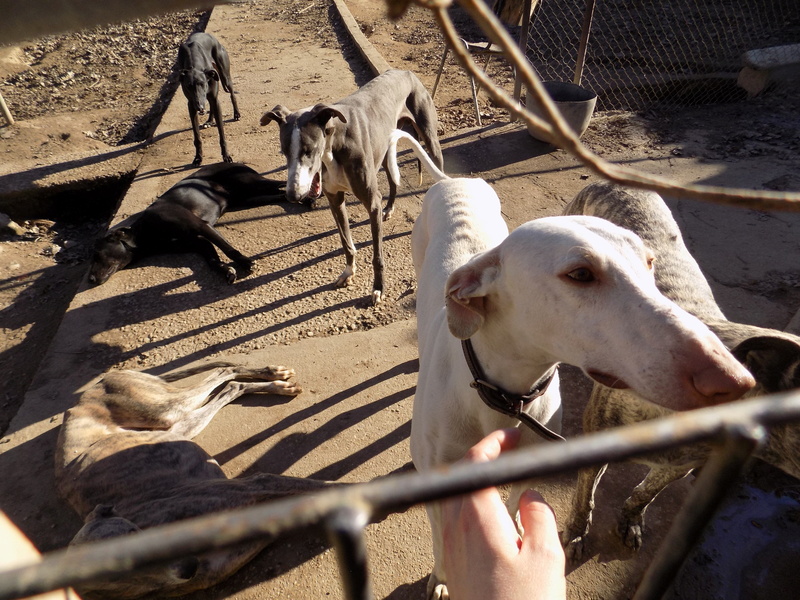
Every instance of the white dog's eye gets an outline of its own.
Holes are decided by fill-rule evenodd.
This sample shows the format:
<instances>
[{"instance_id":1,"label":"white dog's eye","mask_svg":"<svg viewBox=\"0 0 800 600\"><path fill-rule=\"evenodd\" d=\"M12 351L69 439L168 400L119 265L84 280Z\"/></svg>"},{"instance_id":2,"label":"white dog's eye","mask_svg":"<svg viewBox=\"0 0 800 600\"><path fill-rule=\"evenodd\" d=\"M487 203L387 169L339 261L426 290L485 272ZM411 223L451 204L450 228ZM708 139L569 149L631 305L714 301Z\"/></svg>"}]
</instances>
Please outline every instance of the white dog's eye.
<instances>
[{"instance_id":1,"label":"white dog's eye","mask_svg":"<svg viewBox=\"0 0 800 600\"><path fill-rule=\"evenodd\" d=\"M595 277L593 272L589 268L585 267L579 267L567 273L566 272L566 276L574 281L581 283L587 283L595 281Z\"/></svg>"}]
</instances>

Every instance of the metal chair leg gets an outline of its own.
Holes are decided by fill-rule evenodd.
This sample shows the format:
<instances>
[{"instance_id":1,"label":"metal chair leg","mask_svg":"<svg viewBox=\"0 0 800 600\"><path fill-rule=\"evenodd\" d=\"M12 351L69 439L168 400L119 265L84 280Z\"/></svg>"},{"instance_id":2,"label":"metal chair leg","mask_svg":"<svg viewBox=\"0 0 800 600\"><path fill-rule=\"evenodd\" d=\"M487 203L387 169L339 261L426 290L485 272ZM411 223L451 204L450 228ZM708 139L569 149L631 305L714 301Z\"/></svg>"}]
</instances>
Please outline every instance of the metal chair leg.
<instances>
[{"instance_id":1,"label":"metal chair leg","mask_svg":"<svg viewBox=\"0 0 800 600\"><path fill-rule=\"evenodd\" d=\"M442 74L445 66L449 50L449 48L446 44L445 47L441 62L439 67L434 85L432 91L431 95L432 99L435 97L440 80Z\"/></svg>"},{"instance_id":2,"label":"metal chair leg","mask_svg":"<svg viewBox=\"0 0 800 600\"><path fill-rule=\"evenodd\" d=\"M474 78L469 77L472 91L472 94L477 121L479 127L482 127L482 122L479 107L477 89Z\"/></svg>"}]
</instances>

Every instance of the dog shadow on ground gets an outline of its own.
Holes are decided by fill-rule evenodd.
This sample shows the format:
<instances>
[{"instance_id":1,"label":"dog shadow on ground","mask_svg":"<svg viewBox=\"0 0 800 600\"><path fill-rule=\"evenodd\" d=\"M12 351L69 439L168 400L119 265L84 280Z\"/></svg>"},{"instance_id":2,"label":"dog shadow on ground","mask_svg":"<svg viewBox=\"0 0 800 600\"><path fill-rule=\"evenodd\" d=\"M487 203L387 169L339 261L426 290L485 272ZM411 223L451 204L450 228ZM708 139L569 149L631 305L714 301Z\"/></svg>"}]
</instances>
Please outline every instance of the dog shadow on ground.
<instances>
[{"instance_id":1,"label":"dog shadow on ground","mask_svg":"<svg viewBox=\"0 0 800 600\"><path fill-rule=\"evenodd\" d=\"M413 386L396 392L355 409L341 413L309 434L295 433L287 435L261 456L245 471L244 475L266 472L277 474L284 473L303 457L312 452L327 440L332 439L358 422L364 421L386 409L412 397L415 391ZM272 437L335 406L343 401L399 376L414 373L418 368L418 361L414 359L399 364L358 384L338 392L305 408L293 412L280 421L218 454L214 457L221 466ZM317 479L336 480L385 450L407 439L410 433L410 424L406 423L346 458L327 466L310 476ZM260 400L251 400L262 406ZM252 401L245 398L244 403Z\"/></svg>"}]
</instances>

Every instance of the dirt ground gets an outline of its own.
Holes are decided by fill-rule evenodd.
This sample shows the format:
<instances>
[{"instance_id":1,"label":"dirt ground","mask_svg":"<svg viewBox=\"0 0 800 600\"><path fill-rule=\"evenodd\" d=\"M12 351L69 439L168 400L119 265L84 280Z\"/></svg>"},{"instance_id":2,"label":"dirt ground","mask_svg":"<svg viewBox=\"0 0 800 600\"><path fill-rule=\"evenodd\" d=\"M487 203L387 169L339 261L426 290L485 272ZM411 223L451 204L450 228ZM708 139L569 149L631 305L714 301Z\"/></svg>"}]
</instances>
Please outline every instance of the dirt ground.
<instances>
[{"instance_id":1,"label":"dirt ground","mask_svg":"<svg viewBox=\"0 0 800 600\"><path fill-rule=\"evenodd\" d=\"M398 211L386 228L388 277L385 303L369 306L370 254L366 214L354 203L348 204L359 253L359 277L354 287L339 291L329 286L344 264L325 202L316 211L283 204L226 215L220 226L233 245L258 259L257 273L228 287L193 256L156 257L117 275L100 288L87 288L83 281L94 237L101 234L120 197L104 190L87 211L79 196L57 202L51 214L0 203L26 230L25 235L0 237L0 374L5 382L0 409L0 432L15 415L27 389L39 404L19 414L7 437L3 473L40 449L47 459L60 413L84 384L108 368L140 368L163 372L203 358L236 356L245 361L268 360L303 366L305 393L293 403L270 405L266 418L255 401L229 407L199 440L233 476L259 469L355 482L408 468L407 435L416 371L413 332L415 282L407 238L425 192L406 163ZM105 174L110 158L123 161L112 179L133 175L133 183L113 222L128 218L185 175L193 154L184 103L178 98L158 121L175 87L170 75L178 42L207 23L206 13L189 13L49 39L0 50L5 77L1 92L20 122L14 128L0 127L0 192L22 179L51 178L50 166L77 163L85 176ZM259 128L258 115L280 102L295 108L346 95L371 77L327 2L261 0L215 10L207 26L231 51L243 121L225 123L232 155L277 178L284 172L277 148L277 128ZM682 180L798 190L798 95L790 90L779 91L744 104L644 116L613 112L597 114L584 139L590 148L609 159ZM535 140L482 97L483 128L477 129L466 77L451 63L436 98L447 173L481 175L496 186L510 226L554 213L594 176L565 154ZM721 304L731 318L783 329L800 306L799 224L795 216L750 212L734 220L730 209L671 202L689 243L706 270ZM601 494L597 544L591 559L571 569L570 598L625 598L690 484L678 483L649 513L652 538L638 558L626 554L607 533L614 513L638 474L621 468ZM339 594L335 563L324 539L295 539L264 554L231 581L197 598L292 598ZM420 508L370 529L377 597L420 599L430 565L426 526ZM385 18L380 2L353 0L347 3L365 34L391 66L414 70L430 90L442 55L441 39L426 11L414 8L397 24ZM43 551L63 546L78 526L55 499L34 497L49 487L10 489L0 491L2 506ZM549 482L546 496L563 516L572 478ZM566 368L564 397L586 395L580 376ZM71 309L40 372L35 374L68 305ZM206 163L217 160L216 138L205 133ZM511 70L497 63L491 73L511 89ZM578 400L564 427L579 432ZM784 502L795 482L779 480ZM49 464L29 471L47 480Z\"/></svg>"}]
</instances>

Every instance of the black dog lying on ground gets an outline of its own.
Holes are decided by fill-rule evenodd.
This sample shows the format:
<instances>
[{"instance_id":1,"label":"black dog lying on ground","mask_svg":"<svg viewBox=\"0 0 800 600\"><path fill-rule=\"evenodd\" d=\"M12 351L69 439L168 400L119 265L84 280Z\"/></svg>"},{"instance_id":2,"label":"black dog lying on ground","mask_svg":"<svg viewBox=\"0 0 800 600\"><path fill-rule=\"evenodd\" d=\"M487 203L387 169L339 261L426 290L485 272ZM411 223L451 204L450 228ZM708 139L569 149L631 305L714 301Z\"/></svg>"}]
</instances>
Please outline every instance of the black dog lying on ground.
<instances>
[{"instance_id":1,"label":"black dog lying on ground","mask_svg":"<svg viewBox=\"0 0 800 600\"><path fill-rule=\"evenodd\" d=\"M118 270L143 257L162 253L195 252L201 254L213 269L218 271L232 284L237 278L237 269L220 261L215 246L234 262L244 277L251 273L253 261L239 252L213 227L227 210L257 206L285 199L285 182L267 179L248 166L240 163L219 163L204 167L180 181L158 198L146 209L134 218L129 226L116 228L97 242L89 273L89 282L96 285L104 283Z\"/></svg>"}]
</instances>

